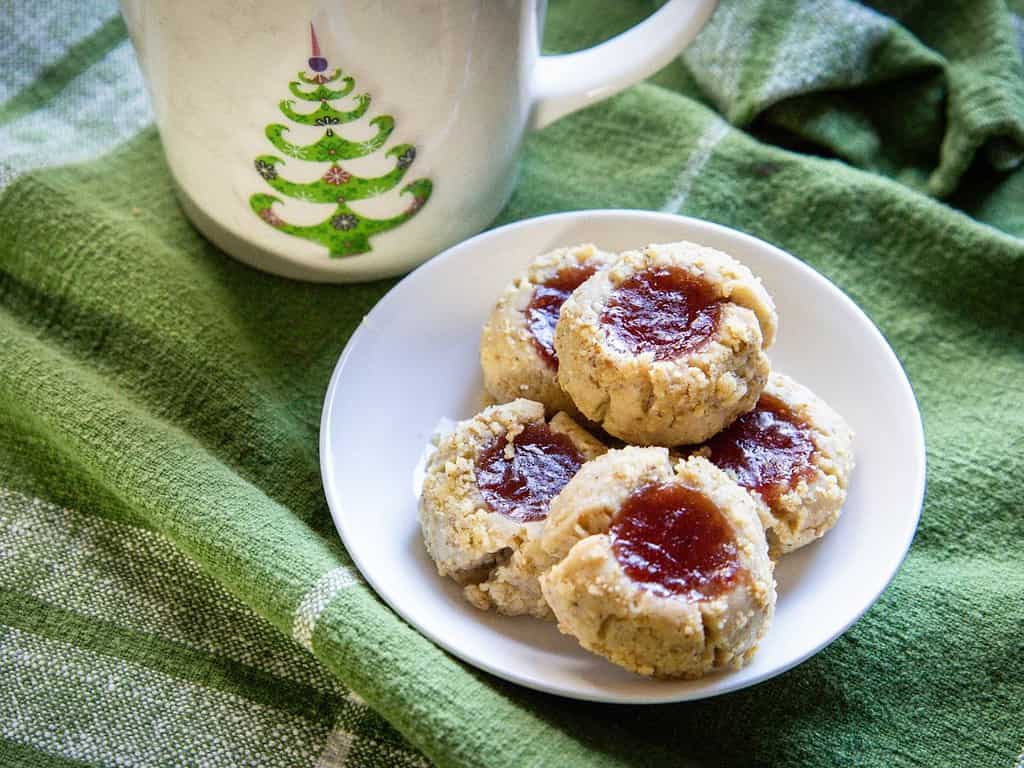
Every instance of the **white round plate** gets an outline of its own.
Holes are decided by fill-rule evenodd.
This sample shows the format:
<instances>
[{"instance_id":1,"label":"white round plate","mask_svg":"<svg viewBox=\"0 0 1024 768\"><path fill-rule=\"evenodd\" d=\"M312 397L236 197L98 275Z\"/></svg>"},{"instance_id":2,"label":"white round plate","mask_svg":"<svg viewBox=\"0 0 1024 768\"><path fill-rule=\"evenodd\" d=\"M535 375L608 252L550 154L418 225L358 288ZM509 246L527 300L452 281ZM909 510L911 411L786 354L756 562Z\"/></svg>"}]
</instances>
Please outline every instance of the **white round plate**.
<instances>
[{"instance_id":1,"label":"white round plate","mask_svg":"<svg viewBox=\"0 0 1024 768\"><path fill-rule=\"evenodd\" d=\"M407 276L377 304L351 338L332 376L323 410L320 441L322 478L335 525L362 575L400 616L451 654L500 677L539 690L579 699L626 703L654 703L698 699L753 685L797 665L838 637L877 599L900 565L917 527L925 484L924 436L914 395L899 362L879 331L850 299L816 271L773 246L728 228L689 218L649 212L610 210L558 214L522 221L481 234L446 251ZM634 675L584 650L549 623L482 612L465 603L455 583L439 577L421 542L413 473L439 419L472 417L483 400L477 346L481 327L504 287L537 255L560 246L588 241L612 251L686 239L721 249L748 265L774 297L780 318L778 339L770 351L773 365L807 385L845 416L855 431L856 466L843 516L827 537L784 558L777 566L778 602L774 622L751 663L742 670L721 672L697 681L658 681Z\"/></svg>"}]
</instances>

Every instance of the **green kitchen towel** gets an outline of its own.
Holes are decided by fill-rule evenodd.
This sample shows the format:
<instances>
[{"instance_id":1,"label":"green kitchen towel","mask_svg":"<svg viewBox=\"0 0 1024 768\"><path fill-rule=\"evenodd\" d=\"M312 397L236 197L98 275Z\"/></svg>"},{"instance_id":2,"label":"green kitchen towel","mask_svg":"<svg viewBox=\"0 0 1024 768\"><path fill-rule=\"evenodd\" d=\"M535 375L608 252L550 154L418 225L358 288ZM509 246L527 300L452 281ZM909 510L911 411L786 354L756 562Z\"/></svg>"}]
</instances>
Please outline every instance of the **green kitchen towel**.
<instances>
[{"instance_id":1,"label":"green kitchen towel","mask_svg":"<svg viewBox=\"0 0 1024 768\"><path fill-rule=\"evenodd\" d=\"M793 4L791 13L780 13L779 2L757 0L724 5L683 57L697 83L713 104L736 125L779 129L863 168L892 175L911 184L926 185L933 193L944 196L953 191L977 154L998 171L1016 168L1024 154L1024 134L1019 117L1024 107L1024 76L1014 30L1000 0L947 4L940 13L933 4L903 0L880 0L869 7L845 0L815 0Z\"/></svg>"},{"instance_id":2,"label":"green kitchen towel","mask_svg":"<svg viewBox=\"0 0 1024 768\"><path fill-rule=\"evenodd\" d=\"M839 640L800 667L756 687L702 702L652 707L609 706L562 700L512 686L457 662L395 617L354 571L331 525L318 478L318 413L329 374L352 329L392 284L315 287L248 270L216 250L191 227L178 208L122 26L109 5L16 5L0 18L0 451L0 765L236 765L647 766L1013 765L1024 747L1024 450L1024 172L1014 169L1021 150L1020 20L997 3L879 5L724 2L688 54L653 80L530 137L516 194L500 220L591 206L671 210L727 224L775 243L820 270L854 298L885 333L908 371L921 404L928 444L929 486L919 532L904 566L880 601ZM651 11L639 0L592 12L584 2L551 2L547 42L554 49L578 48L619 30ZM776 68L790 83L777 92L767 88Z\"/></svg>"}]
</instances>

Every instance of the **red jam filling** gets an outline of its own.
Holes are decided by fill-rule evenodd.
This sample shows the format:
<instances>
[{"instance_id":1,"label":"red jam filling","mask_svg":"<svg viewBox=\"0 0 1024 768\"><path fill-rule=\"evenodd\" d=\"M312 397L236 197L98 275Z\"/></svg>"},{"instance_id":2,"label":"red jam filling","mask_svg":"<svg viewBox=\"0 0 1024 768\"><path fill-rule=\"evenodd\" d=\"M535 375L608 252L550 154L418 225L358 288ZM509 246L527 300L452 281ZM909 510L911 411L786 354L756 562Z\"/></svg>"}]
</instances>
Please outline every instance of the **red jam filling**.
<instances>
[{"instance_id":1,"label":"red jam filling","mask_svg":"<svg viewBox=\"0 0 1024 768\"><path fill-rule=\"evenodd\" d=\"M521 523L546 519L549 502L568 483L586 460L566 435L554 432L544 423L530 423L513 440L514 452L510 458L506 457L507 437L497 437L477 458L475 475L478 487L488 507L493 510Z\"/></svg>"},{"instance_id":2,"label":"red jam filling","mask_svg":"<svg viewBox=\"0 0 1024 768\"><path fill-rule=\"evenodd\" d=\"M563 267L553 278L535 287L531 300L525 311L527 326L530 332L532 341L541 358L555 371L558 367L558 361L554 346L554 333L562 305L573 291L596 272L596 266Z\"/></svg>"},{"instance_id":3,"label":"red jam filling","mask_svg":"<svg viewBox=\"0 0 1024 768\"><path fill-rule=\"evenodd\" d=\"M800 480L812 473L811 459L815 449L811 431L781 400L769 395L762 395L754 409L741 416L726 429L709 440L704 446L710 451L708 459L723 469L731 471L738 483L748 489L760 492L768 503L772 504Z\"/></svg>"},{"instance_id":4,"label":"red jam filling","mask_svg":"<svg viewBox=\"0 0 1024 768\"><path fill-rule=\"evenodd\" d=\"M722 301L707 281L680 268L651 268L631 276L614 289L601 316L601 322L625 349L633 355L652 351L656 360L671 360L699 349L711 339L718 327Z\"/></svg>"},{"instance_id":5,"label":"red jam filling","mask_svg":"<svg viewBox=\"0 0 1024 768\"><path fill-rule=\"evenodd\" d=\"M650 590L663 595L680 595L694 601L714 598L735 582L741 571L732 526L715 504L701 492L675 483L647 485L636 490L625 501L610 530L615 557L631 579Z\"/></svg>"}]
</instances>

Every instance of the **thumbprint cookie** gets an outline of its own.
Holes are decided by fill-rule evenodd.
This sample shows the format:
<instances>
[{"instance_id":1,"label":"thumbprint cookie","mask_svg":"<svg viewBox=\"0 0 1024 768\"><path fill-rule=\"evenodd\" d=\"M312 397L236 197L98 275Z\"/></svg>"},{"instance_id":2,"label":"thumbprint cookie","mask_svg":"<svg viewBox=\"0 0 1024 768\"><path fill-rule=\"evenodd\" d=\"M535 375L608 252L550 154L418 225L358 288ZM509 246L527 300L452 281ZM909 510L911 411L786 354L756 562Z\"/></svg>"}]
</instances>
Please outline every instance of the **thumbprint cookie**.
<instances>
[{"instance_id":1,"label":"thumbprint cookie","mask_svg":"<svg viewBox=\"0 0 1024 768\"><path fill-rule=\"evenodd\" d=\"M480 356L486 391L499 403L522 397L543 403L549 414L559 411L576 412L571 401L554 380L559 365L554 346L554 333L563 302L581 283L614 260L615 256L588 244L556 249L537 258L524 273L512 282L498 301L482 331L480 347Z\"/></svg>"},{"instance_id":2,"label":"thumbprint cookie","mask_svg":"<svg viewBox=\"0 0 1024 768\"><path fill-rule=\"evenodd\" d=\"M542 589L563 633L574 636L584 648L636 673L663 678L697 678L717 668L742 666L750 659L770 623L776 602L773 564L768 555L764 532L753 499L724 472L699 456L679 461L673 469L667 449L629 447L610 451L585 465L552 502L541 545L555 564L540 577Z\"/></svg>"},{"instance_id":3,"label":"thumbprint cookie","mask_svg":"<svg viewBox=\"0 0 1024 768\"><path fill-rule=\"evenodd\" d=\"M774 340L778 318L771 297L750 270L725 253L687 241L624 252L614 264L588 278L564 302L556 328L554 347L559 360L557 380L582 415L628 443L669 446L704 441L754 406L767 380L770 366L765 351Z\"/></svg>"},{"instance_id":4,"label":"thumbprint cookie","mask_svg":"<svg viewBox=\"0 0 1024 768\"><path fill-rule=\"evenodd\" d=\"M562 412L546 422L543 404L519 398L507 404L490 406L470 419L458 423L453 431L441 438L425 469L419 512L425 545L439 572L461 584L465 598L476 607L509 615L528 614L543 618L550 615L536 577L547 564L538 544L551 499L564 487L586 461L601 454L605 447Z\"/></svg>"},{"instance_id":5,"label":"thumbprint cookie","mask_svg":"<svg viewBox=\"0 0 1024 768\"><path fill-rule=\"evenodd\" d=\"M838 520L845 500L848 481L854 465L852 445L853 433L842 417L806 387L781 373L773 372L756 405L695 451L724 470L752 494L758 504L772 556L777 557L807 544L824 535Z\"/></svg>"}]
</instances>

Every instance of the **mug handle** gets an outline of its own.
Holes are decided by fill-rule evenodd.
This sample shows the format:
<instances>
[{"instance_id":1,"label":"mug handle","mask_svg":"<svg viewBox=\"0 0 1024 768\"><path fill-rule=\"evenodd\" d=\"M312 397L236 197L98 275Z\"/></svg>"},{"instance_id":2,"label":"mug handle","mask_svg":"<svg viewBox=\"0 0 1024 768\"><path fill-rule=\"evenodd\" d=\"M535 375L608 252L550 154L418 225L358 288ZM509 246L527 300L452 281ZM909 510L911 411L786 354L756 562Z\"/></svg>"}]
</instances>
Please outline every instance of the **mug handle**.
<instances>
[{"instance_id":1,"label":"mug handle","mask_svg":"<svg viewBox=\"0 0 1024 768\"><path fill-rule=\"evenodd\" d=\"M539 129L570 113L607 98L655 73L676 57L704 26L717 4L717 0L670 0L662 8L633 28L599 45L574 53L540 57L534 73L533 98L534 102L529 127Z\"/></svg>"}]
</instances>

